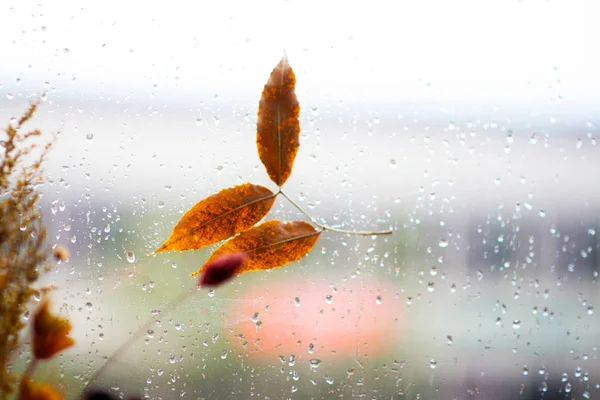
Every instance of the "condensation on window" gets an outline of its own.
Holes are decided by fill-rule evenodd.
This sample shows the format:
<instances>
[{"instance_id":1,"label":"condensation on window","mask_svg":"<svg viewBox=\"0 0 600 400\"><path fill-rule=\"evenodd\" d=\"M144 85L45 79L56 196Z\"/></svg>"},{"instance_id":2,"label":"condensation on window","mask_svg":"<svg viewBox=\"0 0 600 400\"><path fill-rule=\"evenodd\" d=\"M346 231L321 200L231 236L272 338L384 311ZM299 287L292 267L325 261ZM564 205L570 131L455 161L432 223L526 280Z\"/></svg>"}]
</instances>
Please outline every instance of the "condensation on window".
<instances>
[{"instance_id":1,"label":"condensation on window","mask_svg":"<svg viewBox=\"0 0 600 400\"><path fill-rule=\"evenodd\" d=\"M594 398L600 396L598 285L598 214L600 198L595 172L600 170L598 101L600 60L594 50L599 6L592 2L432 0L423 2L318 2L314 1L191 3L66 2L55 3L16 2L5 7L0 36L4 56L0 73L0 116L6 123L38 99L41 104L31 124L45 132L60 132L45 169L48 180L41 188L44 219L49 229L49 244L67 247L71 258L42 277L42 284L56 287L49 296L72 323L75 347L38 368L39 376L63 388L66 398L77 398L90 384L116 398L298 398L489 399ZM179 218L196 203L222 189L250 181L276 191L256 152L257 109L264 84L284 53L295 71L300 114L300 147L284 192L319 223L343 230L394 230L392 235L359 236L324 230L309 255L280 268L243 274L217 288L197 290L197 280L189 276L206 262L216 245L193 251L153 253L168 237ZM280 195L264 219L312 221ZM14 364L24 368L30 354L24 349Z\"/></svg>"}]
</instances>

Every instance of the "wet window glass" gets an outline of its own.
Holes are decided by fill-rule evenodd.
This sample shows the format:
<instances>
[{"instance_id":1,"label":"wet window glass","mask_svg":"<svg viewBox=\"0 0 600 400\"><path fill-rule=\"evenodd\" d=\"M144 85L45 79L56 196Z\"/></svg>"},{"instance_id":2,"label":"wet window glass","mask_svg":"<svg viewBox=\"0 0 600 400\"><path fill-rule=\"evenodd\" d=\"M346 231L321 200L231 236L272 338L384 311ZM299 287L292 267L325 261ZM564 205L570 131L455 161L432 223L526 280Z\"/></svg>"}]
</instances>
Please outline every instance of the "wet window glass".
<instances>
[{"instance_id":1,"label":"wet window glass","mask_svg":"<svg viewBox=\"0 0 600 400\"><path fill-rule=\"evenodd\" d=\"M25 129L40 129L39 144L55 139L41 170L46 182L37 187L49 247L68 251L49 272L42 272L36 287L53 287L42 297L50 299L52 311L71 321L73 345L37 365L33 378L52 384L69 399L93 387L112 397L235 399L239 398L548 399L591 399L600 396L598 215L600 199L597 187L600 71L597 47L599 5L592 1L365 1L365 3L302 1L242 2L14 2L3 5L0 41L4 56L0 73L0 116L4 126L13 126L31 103L40 103ZM288 177L282 178L295 117L281 111L291 100L277 100L265 115L258 115L264 88L283 57L293 70L299 111L298 147ZM222 231L207 244L157 251L185 214L203 199L234 187L219 207L215 199L202 219L226 214L207 228L183 226L181 236L194 241ZM206 262L225 240L267 223L260 246L234 248L251 259L225 258L209 273ZM21 347L13 353L13 373L22 374L32 359L25 327ZM271 124L278 139L266 145L256 136L261 124ZM36 295L21 319L27 327L42 299ZM207 286L198 289L199 276L189 276L201 268ZM276 74L274 92L290 83ZM268 167L261 153L277 152ZM257 270L237 273L238 262Z\"/></svg>"}]
</instances>

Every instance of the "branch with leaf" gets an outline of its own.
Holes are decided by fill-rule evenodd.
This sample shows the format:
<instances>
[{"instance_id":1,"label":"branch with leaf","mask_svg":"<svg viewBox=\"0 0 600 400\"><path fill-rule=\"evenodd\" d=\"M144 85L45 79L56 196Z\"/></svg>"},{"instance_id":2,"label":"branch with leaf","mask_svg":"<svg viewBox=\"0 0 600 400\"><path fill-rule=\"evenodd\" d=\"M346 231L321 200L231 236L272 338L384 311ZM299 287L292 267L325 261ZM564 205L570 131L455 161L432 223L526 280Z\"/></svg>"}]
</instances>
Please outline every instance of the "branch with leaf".
<instances>
[{"instance_id":1,"label":"branch with leaf","mask_svg":"<svg viewBox=\"0 0 600 400\"><path fill-rule=\"evenodd\" d=\"M196 250L226 240L192 276L202 274L198 282L198 287L217 287L239 274L251 271L264 270L280 267L300 259L309 253L323 231L360 235L388 235L393 231L348 231L328 226L320 223L283 192L282 187L290 175L299 145L300 126L299 122L300 108L295 93L295 75L285 55L272 72L264 88L258 109L257 140L258 154L270 178L279 187L276 193L263 186L247 183L224 189L200 201L184 214L174 228L170 236L155 252ZM271 220L255 225L268 214L278 195L282 195L312 222ZM109 365L127 350L154 322L149 319L115 351L88 381L88 387L102 376ZM171 302L163 312L167 314L192 296L195 291L187 291Z\"/></svg>"},{"instance_id":2,"label":"branch with leaf","mask_svg":"<svg viewBox=\"0 0 600 400\"><path fill-rule=\"evenodd\" d=\"M380 231L350 231L336 228L320 223L284 192L282 187L291 174L294 161L299 147L300 125L299 121L300 107L295 92L295 75L285 55L272 72L264 88L259 105L257 127L257 144L258 154L270 178L279 188L277 193L257 184L247 183L225 189L199 202L182 216L168 239L154 252L194 250L226 240L192 276L205 272L208 266L224 255L239 253L247 254L246 260L238 270L238 274L250 271L277 268L300 259L309 253L323 231L360 235L390 235L392 230ZM269 211L280 194L309 219L312 224L302 221L286 221L272 220L256 225Z\"/></svg>"}]
</instances>

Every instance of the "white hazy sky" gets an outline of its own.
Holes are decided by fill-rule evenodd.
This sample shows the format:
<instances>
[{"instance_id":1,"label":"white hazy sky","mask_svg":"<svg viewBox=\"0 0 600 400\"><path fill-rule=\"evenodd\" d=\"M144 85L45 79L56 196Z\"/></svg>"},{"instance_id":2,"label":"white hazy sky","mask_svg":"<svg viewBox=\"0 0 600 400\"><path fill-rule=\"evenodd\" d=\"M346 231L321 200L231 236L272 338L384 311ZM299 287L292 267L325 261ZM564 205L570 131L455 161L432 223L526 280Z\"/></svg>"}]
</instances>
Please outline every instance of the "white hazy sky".
<instances>
[{"instance_id":1,"label":"white hazy sky","mask_svg":"<svg viewBox=\"0 0 600 400\"><path fill-rule=\"evenodd\" d=\"M78 0L37 1L9 0L1 5L0 42L3 58L0 74L0 95L3 102L6 93L25 96L30 92L41 92L45 81L60 96L79 96L100 91L105 94L151 93L184 98L199 93L218 93L222 96L254 97L285 48L301 84L298 89L306 94L337 99L361 99L393 102L399 99L449 99L456 101L502 100L551 102L561 98L577 107L593 107L598 104L600 60L598 51L600 3L596 0L468 0L328 1L324 0L274 1L145 1L107 0L90 2Z\"/></svg>"}]
</instances>

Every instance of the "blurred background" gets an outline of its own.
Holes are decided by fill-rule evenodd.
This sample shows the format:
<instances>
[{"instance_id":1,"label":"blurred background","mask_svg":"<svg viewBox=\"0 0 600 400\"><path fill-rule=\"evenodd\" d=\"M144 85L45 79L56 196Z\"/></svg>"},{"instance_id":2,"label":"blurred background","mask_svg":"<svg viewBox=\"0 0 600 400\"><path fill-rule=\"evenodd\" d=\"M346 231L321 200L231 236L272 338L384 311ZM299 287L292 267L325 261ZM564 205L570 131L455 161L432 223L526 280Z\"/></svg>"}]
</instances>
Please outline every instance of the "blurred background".
<instances>
[{"instance_id":1,"label":"blurred background","mask_svg":"<svg viewBox=\"0 0 600 400\"><path fill-rule=\"evenodd\" d=\"M120 345L140 331L140 338L117 357L97 384L120 396L139 394L148 398L233 399L251 398L488 399L588 399L600 397L598 254L600 153L596 144L600 120L600 59L597 50L599 3L589 0L330 1L183 2L83 1L7 1L1 7L0 121L19 116L33 99L43 101L31 125L46 133L61 132L45 169L51 181L43 186L43 203L52 243L68 247L72 258L45 276L45 284L57 285L53 303L72 320L78 346L38 371L38 378L62 382L69 398L76 398L88 380ZM393 229L393 236L361 237L324 232L308 257L280 269L245 274L215 291L199 290L189 274L199 268L214 249L153 255L186 209L222 188L249 181L274 189L256 153L256 113L262 87L285 50L296 75L301 114L301 145L286 192L323 223L354 230ZM305 219L280 197L267 218ZM170 311L172 301L188 291L191 297Z\"/></svg>"}]
</instances>

